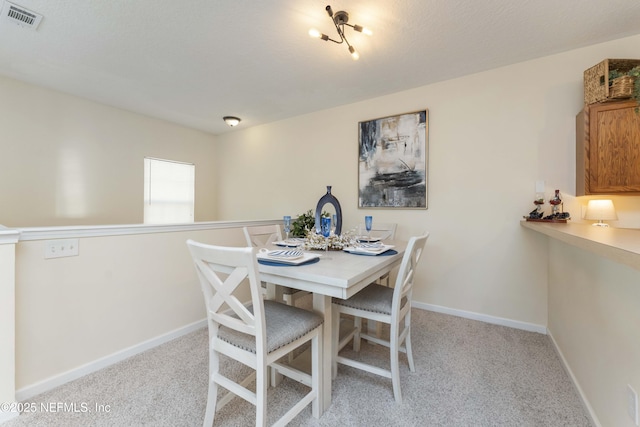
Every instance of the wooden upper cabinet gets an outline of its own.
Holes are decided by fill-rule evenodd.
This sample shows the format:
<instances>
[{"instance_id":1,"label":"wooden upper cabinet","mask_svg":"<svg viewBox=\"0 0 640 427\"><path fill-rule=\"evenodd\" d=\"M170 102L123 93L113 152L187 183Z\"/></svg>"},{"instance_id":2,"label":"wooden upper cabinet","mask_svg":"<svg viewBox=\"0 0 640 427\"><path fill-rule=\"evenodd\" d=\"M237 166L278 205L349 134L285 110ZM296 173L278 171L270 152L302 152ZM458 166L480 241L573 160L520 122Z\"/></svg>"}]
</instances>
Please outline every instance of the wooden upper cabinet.
<instances>
[{"instance_id":1,"label":"wooden upper cabinet","mask_svg":"<svg viewBox=\"0 0 640 427\"><path fill-rule=\"evenodd\" d=\"M576 196L595 194L635 194L640 193L640 114L635 111L637 105L635 101L623 101L588 105L577 115L576 122Z\"/></svg>"}]
</instances>

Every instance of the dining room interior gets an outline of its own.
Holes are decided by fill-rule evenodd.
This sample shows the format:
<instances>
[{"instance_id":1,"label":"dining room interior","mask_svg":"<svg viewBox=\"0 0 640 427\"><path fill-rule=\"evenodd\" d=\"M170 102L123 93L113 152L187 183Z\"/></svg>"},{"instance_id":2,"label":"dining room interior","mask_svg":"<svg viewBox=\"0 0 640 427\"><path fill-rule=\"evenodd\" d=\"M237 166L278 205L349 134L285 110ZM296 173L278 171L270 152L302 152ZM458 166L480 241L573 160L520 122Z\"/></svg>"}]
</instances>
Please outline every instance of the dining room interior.
<instances>
[{"instance_id":1,"label":"dining room interior","mask_svg":"<svg viewBox=\"0 0 640 427\"><path fill-rule=\"evenodd\" d=\"M324 2L262 6L201 4L203 11L191 28L198 38L177 43L185 29L169 18L181 8L163 1L163 13L146 2L135 5L163 22L150 38L128 39L132 22L112 5L74 1L65 6L37 0L20 0L19 5L44 15L36 31L0 20L0 37L16 42L0 45L0 201L0 403L1 423L13 427L27 425L41 415L16 410L31 402L101 402L111 404L113 418L94 418L96 424L201 425L207 400L207 314L186 240L230 247L248 246L243 227L282 226L284 215L296 218L315 207L329 187L341 206L342 233L355 232L368 215L375 224L396 224L395 239L401 243L428 232L423 258L416 268L411 302L414 373L399 356L403 403L396 403L391 381L341 365L333 382L331 404L317 420L309 407L291 425L388 425L394 420L405 425L553 425L638 426L640 291L640 193L578 195L576 188L576 117L584 107L584 71L607 58L635 58L640 44L640 29L626 23L640 17L640 1L616 0L601 34L593 21L571 19L571 6L544 1L556 14L490 2L494 17L465 30L466 40L451 39L452 47L436 49L429 42L446 45L448 38L423 29L435 13L443 23L449 11L471 26L479 10L462 0L447 6L404 0L395 6L355 1L332 2L333 12L348 10L350 23L373 28L371 37L343 30L361 57L353 62L347 47L307 37L311 24L334 38ZM425 207L361 205L362 123L425 111ZM165 159L194 166L193 220L185 223L144 223L144 158ZM564 212L572 212L568 224L541 224L523 221L540 192L546 209L559 188ZM591 227L584 215L589 201L605 197L613 202L617 219L607 220L611 227ZM222 425L251 424L255 409L245 401L219 415ZM453 49L469 43L474 31L484 34L487 52L477 56ZM491 50L495 27L518 34L517 44ZM86 425L85 413L49 413L46 419L66 425ZM299 385L285 379L282 387L273 387L275 408L298 392ZM93 29L55 23L73 4L75 17L99 24ZM389 361L385 347L364 342L363 357ZM310 292L295 305L318 311L317 299ZM50 256L55 244L74 246L72 256ZM519 20L520 31L495 21L500 14ZM213 44L217 57L190 56ZM238 80L217 78L222 71L237 74ZM22 57L35 47L50 54ZM222 118L230 115L241 119L231 127ZM561 33L558 17L573 23ZM221 46L225 32L237 45ZM174 56L154 56L165 46ZM130 63L114 56L119 46ZM584 6L586 16L605 18ZM283 13L292 27L280 28ZM392 285L398 273L396 264L389 276Z\"/></svg>"}]
</instances>

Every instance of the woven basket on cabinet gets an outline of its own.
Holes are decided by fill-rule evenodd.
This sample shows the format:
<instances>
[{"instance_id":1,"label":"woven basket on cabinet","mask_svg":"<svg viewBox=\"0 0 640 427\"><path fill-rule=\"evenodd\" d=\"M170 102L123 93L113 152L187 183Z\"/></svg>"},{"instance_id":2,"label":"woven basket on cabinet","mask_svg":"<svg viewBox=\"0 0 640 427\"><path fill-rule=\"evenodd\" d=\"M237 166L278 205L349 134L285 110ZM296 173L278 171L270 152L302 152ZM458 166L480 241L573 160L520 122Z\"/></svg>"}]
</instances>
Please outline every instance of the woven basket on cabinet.
<instances>
[{"instance_id":1,"label":"woven basket on cabinet","mask_svg":"<svg viewBox=\"0 0 640 427\"><path fill-rule=\"evenodd\" d=\"M606 59L584 71L584 101L587 105L599 102L603 102L617 99L630 98L633 85L633 78L628 76L618 78L629 77L623 81L618 82L615 88L609 85L609 72L615 70L622 73L627 72L636 66L640 66L640 59ZM614 83L619 80L615 78ZM628 79L631 79L630 84Z\"/></svg>"}]
</instances>

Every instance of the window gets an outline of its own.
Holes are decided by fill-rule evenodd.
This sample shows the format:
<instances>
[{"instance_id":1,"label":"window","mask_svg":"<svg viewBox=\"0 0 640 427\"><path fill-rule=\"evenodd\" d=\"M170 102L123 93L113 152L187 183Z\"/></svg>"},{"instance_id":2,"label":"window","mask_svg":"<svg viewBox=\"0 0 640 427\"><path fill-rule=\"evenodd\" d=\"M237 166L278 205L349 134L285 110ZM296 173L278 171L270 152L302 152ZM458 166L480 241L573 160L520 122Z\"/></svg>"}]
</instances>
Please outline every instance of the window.
<instances>
[{"instance_id":1,"label":"window","mask_svg":"<svg viewBox=\"0 0 640 427\"><path fill-rule=\"evenodd\" d=\"M194 222L195 171L195 165L186 163L150 158L144 158L144 223L149 224Z\"/></svg>"}]
</instances>

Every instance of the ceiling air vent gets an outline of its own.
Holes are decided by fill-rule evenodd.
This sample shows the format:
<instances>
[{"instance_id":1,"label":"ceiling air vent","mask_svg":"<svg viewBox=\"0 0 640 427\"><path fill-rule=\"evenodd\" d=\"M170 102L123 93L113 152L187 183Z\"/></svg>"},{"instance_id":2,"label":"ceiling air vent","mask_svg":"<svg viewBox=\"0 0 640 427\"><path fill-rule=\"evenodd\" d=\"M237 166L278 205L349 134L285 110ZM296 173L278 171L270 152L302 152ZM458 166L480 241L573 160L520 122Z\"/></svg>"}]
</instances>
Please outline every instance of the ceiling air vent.
<instances>
[{"instance_id":1,"label":"ceiling air vent","mask_svg":"<svg viewBox=\"0 0 640 427\"><path fill-rule=\"evenodd\" d=\"M0 18L1 19L21 26L28 29L36 30L42 19L42 16L21 6L5 1Z\"/></svg>"}]
</instances>

